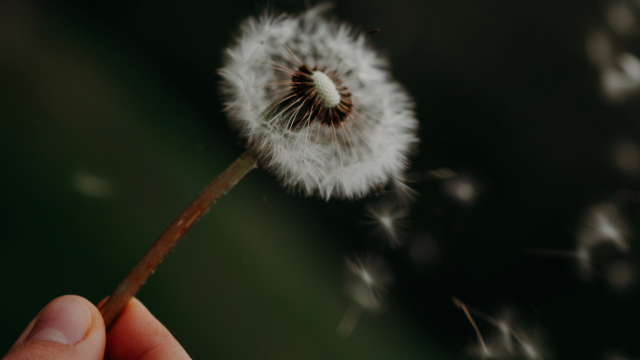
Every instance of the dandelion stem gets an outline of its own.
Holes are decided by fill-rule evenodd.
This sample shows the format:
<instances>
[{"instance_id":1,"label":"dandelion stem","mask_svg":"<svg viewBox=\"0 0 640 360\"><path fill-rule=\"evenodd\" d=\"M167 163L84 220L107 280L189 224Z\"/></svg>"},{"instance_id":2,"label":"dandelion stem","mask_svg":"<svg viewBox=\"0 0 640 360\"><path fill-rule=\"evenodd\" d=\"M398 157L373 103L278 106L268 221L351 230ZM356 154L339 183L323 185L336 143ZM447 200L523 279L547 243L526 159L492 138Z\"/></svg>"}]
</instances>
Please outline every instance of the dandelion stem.
<instances>
[{"instance_id":1,"label":"dandelion stem","mask_svg":"<svg viewBox=\"0 0 640 360\"><path fill-rule=\"evenodd\" d=\"M109 297L100 310L108 331L129 302L168 254L177 244L194 223L200 219L219 198L236 185L237 182L256 166L259 159L259 153L251 147L238 158L206 187L180 215L176 218L142 257Z\"/></svg>"}]
</instances>

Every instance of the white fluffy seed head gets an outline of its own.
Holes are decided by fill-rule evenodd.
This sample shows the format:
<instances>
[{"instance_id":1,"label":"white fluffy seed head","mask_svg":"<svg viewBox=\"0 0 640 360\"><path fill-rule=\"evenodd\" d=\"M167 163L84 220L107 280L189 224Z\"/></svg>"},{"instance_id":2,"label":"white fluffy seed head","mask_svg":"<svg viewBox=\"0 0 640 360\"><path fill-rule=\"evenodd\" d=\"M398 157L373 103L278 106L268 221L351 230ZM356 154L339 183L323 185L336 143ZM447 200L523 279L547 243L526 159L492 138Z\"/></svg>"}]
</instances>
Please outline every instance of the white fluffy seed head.
<instances>
[{"instance_id":1,"label":"white fluffy seed head","mask_svg":"<svg viewBox=\"0 0 640 360\"><path fill-rule=\"evenodd\" d=\"M417 142L415 132L417 127L412 100L390 75L387 61L369 47L364 34L356 33L347 25L326 20L322 15L326 7L315 7L298 16L266 14L259 18L248 18L241 27L241 35L225 53L226 57L224 65L219 71L223 79L221 89L225 99L226 111L233 125L250 145L262 152L266 167L284 181L285 186L322 197L359 198L400 175L407 166L407 156Z\"/></svg>"}]
</instances>

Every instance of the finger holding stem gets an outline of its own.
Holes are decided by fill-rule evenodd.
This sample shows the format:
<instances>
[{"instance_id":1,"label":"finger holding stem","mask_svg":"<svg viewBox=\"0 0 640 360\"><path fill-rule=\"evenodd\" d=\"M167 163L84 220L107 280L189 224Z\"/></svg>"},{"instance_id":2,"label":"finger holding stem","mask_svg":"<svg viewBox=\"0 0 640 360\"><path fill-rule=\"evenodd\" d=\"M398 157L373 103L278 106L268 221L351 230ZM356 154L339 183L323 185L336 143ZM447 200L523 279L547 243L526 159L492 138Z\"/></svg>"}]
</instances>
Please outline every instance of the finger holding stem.
<instances>
[{"instance_id":1,"label":"finger holding stem","mask_svg":"<svg viewBox=\"0 0 640 360\"><path fill-rule=\"evenodd\" d=\"M107 332L117 319L126 306L146 281L150 275L154 273L157 267L177 244L196 221L200 219L218 199L232 188L252 169L256 167L260 156L256 149L251 148L247 150L205 188L193 201L169 226L143 256L109 297L100 310L104 320Z\"/></svg>"}]
</instances>

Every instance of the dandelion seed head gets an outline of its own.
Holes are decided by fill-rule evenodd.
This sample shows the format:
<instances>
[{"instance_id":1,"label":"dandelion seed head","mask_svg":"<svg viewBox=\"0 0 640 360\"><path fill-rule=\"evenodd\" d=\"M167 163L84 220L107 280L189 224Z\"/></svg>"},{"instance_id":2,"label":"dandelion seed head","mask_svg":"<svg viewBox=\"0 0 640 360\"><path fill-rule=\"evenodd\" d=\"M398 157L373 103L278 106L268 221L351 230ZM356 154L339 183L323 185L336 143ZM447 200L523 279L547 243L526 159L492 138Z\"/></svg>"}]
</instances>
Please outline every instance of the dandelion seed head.
<instances>
[{"instance_id":1,"label":"dandelion seed head","mask_svg":"<svg viewBox=\"0 0 640 360\"><path fill-rule=\"evenodd\" d=\"M388 70L388 62L370 48L364 34L355 33L349 25L324 19L325 6L317 6L298 16L266 14L258 18L250 18L242 24L240 35L226 52L224 66L218 71L222 77L221 91L225 99L225 109L233 125L250 144L262 152L266 167L279 177L288 188L300 190L309 195L315 194L327 200L332 197L347 198L362 197L375 188L402 174L408 163L407 156L417 141L415 133L417 124L413 110L413 102L400 85L393 80Z\"/></svg>"}]
</instances>

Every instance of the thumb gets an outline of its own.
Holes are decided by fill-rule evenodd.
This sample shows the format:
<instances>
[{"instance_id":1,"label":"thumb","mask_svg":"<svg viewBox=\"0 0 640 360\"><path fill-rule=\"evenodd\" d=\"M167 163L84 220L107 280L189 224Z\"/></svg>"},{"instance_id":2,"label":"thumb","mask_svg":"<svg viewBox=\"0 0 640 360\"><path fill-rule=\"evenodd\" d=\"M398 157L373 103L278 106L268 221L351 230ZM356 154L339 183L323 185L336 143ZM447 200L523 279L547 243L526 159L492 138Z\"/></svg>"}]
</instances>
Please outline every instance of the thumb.
<instances>
[{"instance_id":1,"label":"thumb","mask_svg":"<svg viewBox=\"0 0 640 360\"><path fill-rule=\"evenodd\" d=\"M105 341L106 337L103 320L97 308L87 300L78 296L67 295L55 299L47 305L27 327L2 360L38 360L42 359L59 360L102 360L104 355Z\"/></svg>"}]
</instances>

